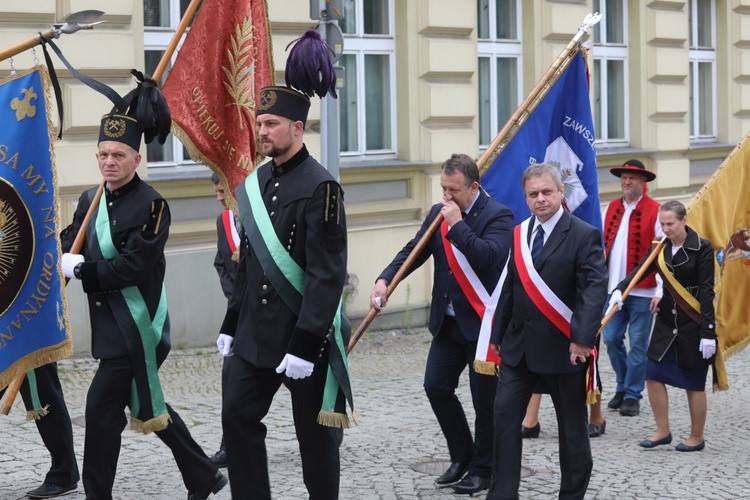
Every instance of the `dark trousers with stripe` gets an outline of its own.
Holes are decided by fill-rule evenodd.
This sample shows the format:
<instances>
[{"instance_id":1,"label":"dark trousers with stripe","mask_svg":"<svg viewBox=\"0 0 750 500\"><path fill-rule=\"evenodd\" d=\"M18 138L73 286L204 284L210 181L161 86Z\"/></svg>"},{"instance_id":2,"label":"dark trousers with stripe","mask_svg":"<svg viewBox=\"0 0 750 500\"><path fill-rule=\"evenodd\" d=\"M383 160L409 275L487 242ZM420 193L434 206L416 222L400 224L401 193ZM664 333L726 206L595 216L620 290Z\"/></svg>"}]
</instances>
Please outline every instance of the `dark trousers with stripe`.
<instances>
[{"instance_id":1,"label":"dark trousers with stripe","mask_svg":"<svg viewBox=\"0 0 750 500\"><path fill-rule=\"evenodd\" d=\"M30 381L28 376L19 389L27 411L32 411L35 407L35 403L47 408L48 414L36 421L37 428L44 444L50 453L51 459L51 467L45 478L45 482L63 487L71 486L77 483L80 478L74 449L72 425L58 375L56 363L49 363L34 370L35 381ZM32 386L39 398L32 396ZM4 390L0 392L0 398L4 394Z\"/></svg>"},{"instance_id":2,"label":"dark trousers with stripe","mask_svg":"<svg viewBox=\"0 0 750 500\"><path fill-rule=\"evenodd\" d=\"M88 392L86 404L86 426L83 468L83 481L87 499L111 499L113 486L121 444L121 435L127 423L125 409L129 401L133 376L133 371L129 357L101 360ZM186 487L190 491L201 491L215 481L215 476L218 470L191 436L187 427L180 417L168 404L168 411L172 421L165 430L154 432L171 450Z\"/></svg>"},{"instance_id":3,"label":"dark trousers with stripe","mask_svg":"<svg viewBox=\"0 0 750 500\"><path fill-rule=\"evenodd\" d=\"M291 393L292 410L303 470L303 478L311 500L334 500L338 498L340 471L339 447L343 437L343 430L324 426L317 423L317 418L321 405L328 363L325 353L316 364L312 376L303 379L293 380L275 372L274 368L259 368L234 355L229 370L229 380L223 406L222 418L226 442L227 460L233 499L242 500L246 499L263 500L271 498L265 438L267 430L262 421L267 414L275 394L283 382Z\"/></svg>"}]
</instances>

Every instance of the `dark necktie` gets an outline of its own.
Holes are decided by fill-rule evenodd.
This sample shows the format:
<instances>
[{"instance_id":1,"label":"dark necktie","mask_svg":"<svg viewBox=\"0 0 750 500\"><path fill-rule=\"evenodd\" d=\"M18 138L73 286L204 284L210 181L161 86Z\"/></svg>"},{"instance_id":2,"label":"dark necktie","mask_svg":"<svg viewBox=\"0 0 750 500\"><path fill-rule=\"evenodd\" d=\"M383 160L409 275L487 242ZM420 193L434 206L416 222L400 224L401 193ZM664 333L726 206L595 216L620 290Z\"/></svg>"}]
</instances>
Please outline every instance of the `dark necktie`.
<instances>
[{"instance_id":1,"label":"dark necktie","mask_svg":"<svg viewBox=\"0 0 750 500\"><path fill-rule=\"evenodd\" d=\"M531 252L532 261L536 261L537 257L541 252L544 242L544 231L542 226L540 225L537 229L536 235L533 241Z\"/></svg>"}]
</instances>

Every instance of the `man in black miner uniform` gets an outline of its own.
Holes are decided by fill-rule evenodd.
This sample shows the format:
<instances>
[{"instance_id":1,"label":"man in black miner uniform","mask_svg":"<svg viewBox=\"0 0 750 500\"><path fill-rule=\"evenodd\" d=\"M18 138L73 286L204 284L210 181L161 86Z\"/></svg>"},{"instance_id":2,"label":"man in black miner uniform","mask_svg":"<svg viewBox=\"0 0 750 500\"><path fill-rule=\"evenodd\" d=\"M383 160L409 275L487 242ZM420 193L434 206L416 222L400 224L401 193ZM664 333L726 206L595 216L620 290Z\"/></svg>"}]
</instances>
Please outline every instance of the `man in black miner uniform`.
<instances>
[{"instance_id":1,"label":"man in black miner uniform","mask_svg":"<svg viewBox=\"0 0 750 500\"><path fill-rule=\"evenodd\" d=\"M274 395L283 383L291 391L292 409L303 469L303 478L311 499L330 500L338 498L340 469L339 448L343 430L318 424L329 361L337 354L335 345L327 337L341 299L346 273L346 223L341 188L334 178L309 154L302 140L310 101L306 96L287 87L266 87L261 90L257 113L257 129L262 153L273 159L260 167L236 191L243 227L240 252L240 263L233 293L217 344L222 355L233 353L222 416L233 499L271 499L265 443L266 428L262 421L269 409ZM283 265L298 269L303 278L301 288L290 290L292 279L287 272L278 272ZM248 186L254 186L259 192L252 192Z\"/></svg>"},{"instance_id":2,"label":"man in black miner uniform","mask_svg":"<svg viewBox=\"0 0 750 500\"><path fill-rule=\"evenodd\" d=\"M42 485L26 493L29 498L52 498L67 494L77 489L77 484L80 477L74 449L72 426L57 371L57 363L49 363L28 372L20 389L21 395L27 410L27 420L34 419L43 442L51 456L51 466ZM0 390L1 399L6 390Z\"/></svg>"},{"instance_id":3,"label":"man in black miner uniform","mask_svg":"<svg viewBox=\"0 0 750 500\"><path fill-rule=\"evenodd\" d=\"M227 480L193 439L181 418L164 400L157 371L169 351L169 325L163 283L166 265L164 249L169 234L170 212L167 203L157 192L138 177L136 169L140 162L141 135L146 132L148 142L157 132L162 143L169 128L156 131L143 130L140 124L152 122L145 118L111 113L103 117L96 158L105 181L104 192L86 229L86 241L80 255L65 253L62 259L63 272L67 278L79 279L88 298L92 335L92 354L100 362L87 394L83 478L87 499L111 499L121 442L121 434L126 425L125 407L130 406L131 426L147 433L153 431L171 450L188 491L188 499L205 499L226 485ZM95 196L95 187L81 194L73 222L61 235L63 250L68 251ZM139 97L150 101L156 97L140 97L147 92L158 92L158 84L147 79L125 98L131 112L136 111ZM165 105L160 123L169 122L168 110Z\"/></svg>"}]
</instances>

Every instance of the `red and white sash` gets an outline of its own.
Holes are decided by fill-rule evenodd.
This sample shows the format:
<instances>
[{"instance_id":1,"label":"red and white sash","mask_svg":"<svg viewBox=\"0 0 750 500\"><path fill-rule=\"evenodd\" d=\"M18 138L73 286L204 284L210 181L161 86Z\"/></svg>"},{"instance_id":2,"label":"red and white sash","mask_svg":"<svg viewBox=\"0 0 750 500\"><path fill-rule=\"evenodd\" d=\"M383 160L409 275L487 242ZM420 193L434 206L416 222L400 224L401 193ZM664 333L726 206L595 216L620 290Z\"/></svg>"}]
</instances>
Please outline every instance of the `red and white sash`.
<instances>
[{"instance_id":1,"label":"red and white sash","mask_svg":"<svg viewBox=\"0 0 750 500\"><path fill-rule=\"evenodd\" d=\"M447 222L443 221L441 225L441 235L449 267L470 304L481 319L481 324L474 364L474 370L478 373L489 375L495 375L500 359L491 349L489 344L492 322L499 297L507 272L507 259L501 275L492 293L489 294L462 252L454 247L446 237L449 228Z\"/></svg>"},{"instance_id":2,"label":"red and white sash","mask_svg":"<svg viewBox=\"0 0 750 500\"><path fill-rule=\"evenodd\" d=\"M222 222L226 238L233 256L233 260L238 260L234 256L238 254L237 250L240 242L240 239L235 222L235 215L231 209L224 209L221 214Z\"/></svg>"},{"instance_id":3,"label":"red and white sash","mask_svg":"<svg viewBox=\"0 0 750 500\"><path fill-rule=\"evenodd\" d=\"M514 258L519 277L528 296L544 316L548 319L563 333L570 339L570 323L572 316L572 312L566 305L547 285L535 269L526 236L531 219L531 217L515 227L514 232Z\"/></svg>"},{"instance_id":4,"label":"red and white sash","mask_svg":"<svg viewBox=\"0 0 750 500\"><path fill-rule=\"evenodd\" d=\"M573 313L561 299L551 290L538 273L534 266L526 236L532 219L530 217L514 228L514 259L519 277L526 293L543 315L551 322L569 339L571 338L570 324ZM596 400L596 396L598 392L597 383L597 365L598 351L594 346L588 359L588 365L586 385L587 393L587 404L593 404Z\"/></svg>"}]
</instances>

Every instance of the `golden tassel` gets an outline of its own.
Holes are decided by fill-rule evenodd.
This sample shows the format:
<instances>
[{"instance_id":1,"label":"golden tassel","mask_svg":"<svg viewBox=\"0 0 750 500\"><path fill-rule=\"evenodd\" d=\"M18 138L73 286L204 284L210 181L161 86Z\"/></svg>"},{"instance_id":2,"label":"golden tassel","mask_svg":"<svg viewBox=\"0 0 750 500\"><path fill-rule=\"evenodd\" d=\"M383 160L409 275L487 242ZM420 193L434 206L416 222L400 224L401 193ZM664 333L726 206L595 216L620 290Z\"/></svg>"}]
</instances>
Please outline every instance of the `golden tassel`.
<instances>
[{"instance_id":1,"label":"golden tassel","mask_svg":"<svg viewBox=\"0 0 750 500\"><path fill-rule=\"evenodd\" d=\"M344 413L338 413L325 410L320 410L317 419L318 423L325 426L332 427L347 429L351 427L350 422L348 416Z\"/></svg>"},{"instance_id":2,"label":"golden tassel","mask_svg":"<svg viewBox=\"0 0 750 500\"><path fill-rule=\"evenodd\" d=\"M49 405L47 405L42 408L38 410L27 411L26 421L39 420L50 412L48 412Z\"/></svg>"},{"instance_id":3,"label":"golden tassel","mask_svg":"<svg viewBox=\"0 0 750 500\"><path fill-rule=\"evenodd\" d=\"M142 432L144 434L148 434L155 431L160 431L166 429L171 422L172 422L169 413L166 413L152 418L146 421L145 422L131 416L130 426L131 430Z\"/></svg>"},{"instance_id":4,"label":"golden tassel","mask_svg":"<svg viewBox=\"0 0 750 500\"><path fill-rule=\"evenodd\" d=\"M491 361L484 361L475 359L473 363L473 367L475 372L479 374L485 375L494 376L498 374L499 367L495 363Z\"/></svg>"},{"instance_id":5,"label":"golden tassel","mask_svg":"<svg viewBox=\"0 0 750 500\"><path fill-rule=\"evenodd\" d=\"M713 364L713 384L712 386L713 392L729 390L728 380L725 366L723 353L721 349L717 349L715 360Z\"/></svg>"}]
</instances>

